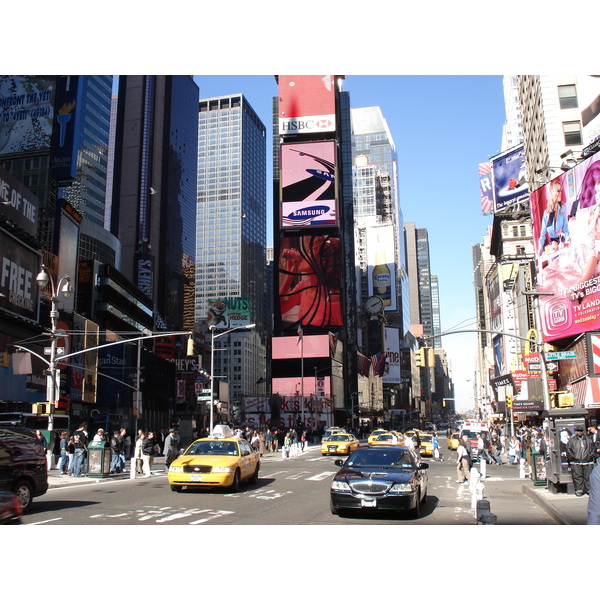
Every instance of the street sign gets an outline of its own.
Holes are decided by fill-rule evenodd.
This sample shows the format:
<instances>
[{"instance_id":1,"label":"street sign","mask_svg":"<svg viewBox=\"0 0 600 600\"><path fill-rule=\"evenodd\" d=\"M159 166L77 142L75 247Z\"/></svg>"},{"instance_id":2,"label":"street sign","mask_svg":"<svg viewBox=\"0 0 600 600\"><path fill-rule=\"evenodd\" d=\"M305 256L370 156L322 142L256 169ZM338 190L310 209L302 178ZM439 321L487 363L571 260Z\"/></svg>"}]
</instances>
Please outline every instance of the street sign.
<instances>
[{"instance_id":1,"label":"street sign","mask_svg":"<svg viewBox=\"0 0 600 600\"><path fill-rule=\"evenodd\" d=\"M58 356L63 355L65 350L64 347L57 346L56 349L56 355ZM51 355L51 351L52 351L51 347L45 347L44 350L44 355Z\"/></svg>"},{"instance_id":2,"label":"street sign","mask_svg":"<svg viewBox=\"0 0 600 600\"><path fill-rule=\"evenodd\" d=\"M555 360L572 359L577 357L576 351L562 351L560 352L548 352L545 354L546 360Z\"/></svg>"},{"instance_id":3,"label":"street sign","mask_svg":"<svg viewBox=\"0 0 600 600\"><path fill-rule=\"evenodd\" d=\"M211 393L211 389L209 388L203 388L202 390L202 394L209 394Z\"/></svg>"}]
</instances>

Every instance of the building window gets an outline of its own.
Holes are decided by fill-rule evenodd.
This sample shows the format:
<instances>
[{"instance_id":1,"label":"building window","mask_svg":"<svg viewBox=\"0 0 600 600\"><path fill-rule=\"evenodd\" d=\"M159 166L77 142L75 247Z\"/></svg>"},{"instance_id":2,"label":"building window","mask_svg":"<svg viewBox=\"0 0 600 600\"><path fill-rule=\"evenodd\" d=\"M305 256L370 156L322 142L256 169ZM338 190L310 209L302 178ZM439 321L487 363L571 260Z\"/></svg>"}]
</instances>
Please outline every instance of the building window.
<instances>
[{"instance_id":1,"label":"building window","mask_svg":"<svg viewBox=\"0 0 600 600\"><path fill-rule=\"evenodd\" d=\"M563 122L563 128L565 143L566 146L578 145L582 145L582 136L581 125L579 121L573 121L569 122Z\"/></svg>"},{"instance_id":2,"label":"building window","mask_svg":"<svg viewBox=\"0 0 600 600\"><path fill-rule=\"evenodd\" d=\"M558 92L560 107L562 109L578 108L578 102L576 90L576 85L565 85L563 86L558 86Z\"/></svg>"}]
</instances>

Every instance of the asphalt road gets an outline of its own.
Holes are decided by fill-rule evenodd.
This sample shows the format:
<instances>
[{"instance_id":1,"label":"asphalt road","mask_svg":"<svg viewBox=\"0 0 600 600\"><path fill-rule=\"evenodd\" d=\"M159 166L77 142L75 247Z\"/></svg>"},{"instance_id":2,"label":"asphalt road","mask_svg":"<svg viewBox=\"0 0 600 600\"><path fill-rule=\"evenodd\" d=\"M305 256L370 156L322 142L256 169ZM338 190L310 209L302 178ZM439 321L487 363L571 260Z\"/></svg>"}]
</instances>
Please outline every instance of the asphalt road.
<instances>
[{"instance_id":1,"label":"asphalt road","mask_svg":"<svg viewBox=\"0 0 600 600\"><path fill-rule=\"evenodd\" d=\"M259 481L255 485L245 483L237 495L219 490L196 490L179 493L171 491L164 473L141 479L97 480L51 488L47 494L35 499L30 510L23 519L25 525L200 525L205 524L228 525L377 525L385 524L472 525L477 522L468 486L455 484L456 474L453 453L446 451L446 461L438 462L428 459L428 499L418 520L404 513L396 516L360 514L346 517L331 515L329 508L329 488L332 477L338 468L334 463L335 457L321 456L319 449L313 447L306 452L282 461L280 453L265 456L262 461ZM492 513L497 514L498 524L555 524L553 520L522 492L517 470L508 466L490 466L485 484L485 497L490 499Z\"/></svg>"}]
</instances>

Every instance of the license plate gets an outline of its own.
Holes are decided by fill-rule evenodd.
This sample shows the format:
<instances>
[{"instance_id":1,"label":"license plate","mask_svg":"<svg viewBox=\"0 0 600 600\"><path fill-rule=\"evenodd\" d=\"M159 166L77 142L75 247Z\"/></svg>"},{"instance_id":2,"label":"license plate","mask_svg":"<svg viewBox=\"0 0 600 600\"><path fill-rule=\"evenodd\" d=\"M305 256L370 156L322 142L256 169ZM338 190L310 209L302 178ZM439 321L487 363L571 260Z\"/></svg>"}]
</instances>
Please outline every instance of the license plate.
<instances>
[{"instance_id":1,"label":"license plate","mask_svg":"<svg viewBox=\"0 0 600 600\"><path fill-rule=\"evenodd\" d=\"M361 506L364 507L376 507L376 499L361 499Z\"/></svg>"},{"instance_id":2,"label":"license plate","mask_svg":"<svg viewBox=\"0 0 600 600\"><path fill-rule=\"evenodd\" d=\"M193 473L190 477L190 481L193 482L201 482L202 480L202 475L194 474Z\"/></svg>"},{"instance_id":3,"label":"license plate","mask_svg":"<svg viewBox=\"0 0 600 600\"><path fill-rule=\"evenodd\" d=\"M336 451L336 447L334 446L330 446L329 448L329 452L331 452L335 453Z\"/></svg>"}]
</instances>

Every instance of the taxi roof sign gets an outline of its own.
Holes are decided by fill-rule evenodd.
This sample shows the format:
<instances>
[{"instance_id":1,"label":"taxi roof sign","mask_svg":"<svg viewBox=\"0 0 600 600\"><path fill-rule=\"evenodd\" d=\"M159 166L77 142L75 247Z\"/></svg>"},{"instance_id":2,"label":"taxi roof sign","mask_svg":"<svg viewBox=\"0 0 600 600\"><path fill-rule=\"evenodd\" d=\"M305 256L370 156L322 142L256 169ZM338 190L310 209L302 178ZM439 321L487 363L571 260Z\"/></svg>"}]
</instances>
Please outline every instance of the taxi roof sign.
<instances>
[{"instance_id":1,"label":"taxi roof sign","mask_svg":"<svg viewBox=\"0 0 600 600\"><path fill-rule=\"evenodd\" d=\"M218 424L213 427L211 437L220 438L224 438L233 437L234 435L231 429L228 425Z\"/></svg>"}]
</instances>

